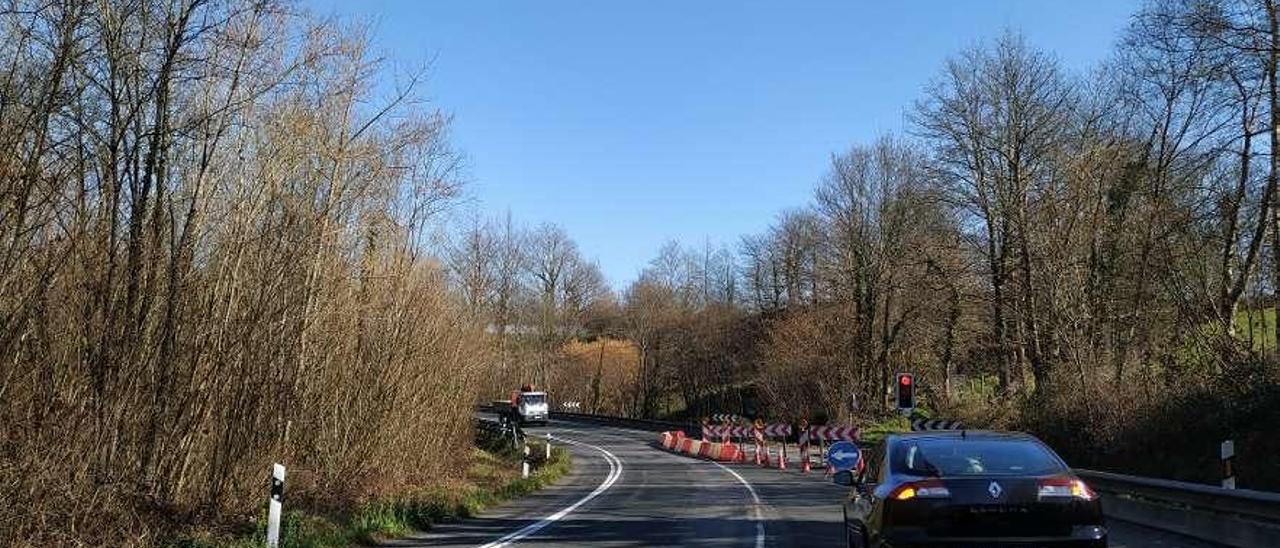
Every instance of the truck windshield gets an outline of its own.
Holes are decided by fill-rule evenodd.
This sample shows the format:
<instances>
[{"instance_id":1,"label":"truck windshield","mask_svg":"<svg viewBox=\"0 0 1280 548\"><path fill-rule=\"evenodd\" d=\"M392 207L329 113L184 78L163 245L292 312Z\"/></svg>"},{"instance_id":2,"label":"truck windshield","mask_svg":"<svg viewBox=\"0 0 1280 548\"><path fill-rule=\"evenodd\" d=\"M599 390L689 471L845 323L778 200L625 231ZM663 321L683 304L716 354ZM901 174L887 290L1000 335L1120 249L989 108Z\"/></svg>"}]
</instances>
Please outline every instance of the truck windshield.
<instances>
[{"instance_id":1,"label":"truck windshield","mask_svg":"<svg viewBox=\"0 0 1280 548\"><path fill-rule=\"evenodd\" d=\"M543 394L530 394L528 395L522 395L521 398L522 403L535 405L542 404L546 402L546 396Z\"/></svg>"}]
</instances>

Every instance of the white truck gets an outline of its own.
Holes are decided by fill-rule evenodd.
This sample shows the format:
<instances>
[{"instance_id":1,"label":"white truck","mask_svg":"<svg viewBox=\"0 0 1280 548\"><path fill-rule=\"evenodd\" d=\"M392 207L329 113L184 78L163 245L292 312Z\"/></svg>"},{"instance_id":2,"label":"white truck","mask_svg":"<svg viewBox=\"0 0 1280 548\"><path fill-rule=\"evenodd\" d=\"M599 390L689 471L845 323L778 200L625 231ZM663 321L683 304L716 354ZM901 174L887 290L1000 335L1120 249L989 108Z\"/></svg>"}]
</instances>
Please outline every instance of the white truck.
<instances>
[{"instance_id":1,"label":"white truck","mask_svg":"<svg viewBox=\"0 0 1280 548\"><path fill-rule=\"evenodd\" d=\"M526 385L516 392L512 392L510 400L498 400L493 402L493 407L503 420L522 425L529 424L546 424L549 418L549 406L546 392L534 390L533 385Z\"/></svg>"}]
</instances>

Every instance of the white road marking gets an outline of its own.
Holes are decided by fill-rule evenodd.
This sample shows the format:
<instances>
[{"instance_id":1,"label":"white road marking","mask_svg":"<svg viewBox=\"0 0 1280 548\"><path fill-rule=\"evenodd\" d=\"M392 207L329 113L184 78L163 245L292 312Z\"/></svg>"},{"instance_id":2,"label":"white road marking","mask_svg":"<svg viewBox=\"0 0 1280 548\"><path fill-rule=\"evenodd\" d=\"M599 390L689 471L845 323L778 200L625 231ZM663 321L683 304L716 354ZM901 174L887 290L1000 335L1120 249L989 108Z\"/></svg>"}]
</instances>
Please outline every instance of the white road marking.
<instances>
[{"instance_id":1,"label":"white road marking","mask_svg":"<svg viewBox=\"0 0 1280 548\"><path fill-rule=\"evenodd\" d=\"M610 468L610 472L606 477L593 491L569 506L549 516L505 536L497 540L481 546L481 548L499 548L513 544L565 517L582 505L601 494L612 486L622 474L623 468L622 461L609 451L597 446L573 440L552 436L552 438L571 444L590 448L600 452L604 457ZM758 541L757 546L761 545Z\"/></svg>"},{"instance_id":2,"label":"white road marking","mask_svg":"<svg viewBox=\"0 0 1280 548\"><path fill-rule=\"evenodd\" d=\"M709 461L713 464L726 471L738 480L748 490L753 500L754 506L754 518L756 522L756 535L755 548L762 548L765 544L765 534L764 519L762 511L762 503L757 493L749 482L733 469L715 461Z\"/></svg>"},{"instance_id":3,"label":"white road marking","mask_svg":"<svg viewBox=\"0 0 1280 548\"><path fill-rule=\"evenodd\" d=\"M756 523L756 533L755 548L763 548L766 538L763 512L762 510L763 504L757 493L749 482L742 476L734 470L716 461L708 461L726 471L730 474L747 489L753 500L754 515L754 519ZM580 431L566 428L561 428L561 430L571 432L582 435L586 434Z\"/></svg>"}]
</instances>

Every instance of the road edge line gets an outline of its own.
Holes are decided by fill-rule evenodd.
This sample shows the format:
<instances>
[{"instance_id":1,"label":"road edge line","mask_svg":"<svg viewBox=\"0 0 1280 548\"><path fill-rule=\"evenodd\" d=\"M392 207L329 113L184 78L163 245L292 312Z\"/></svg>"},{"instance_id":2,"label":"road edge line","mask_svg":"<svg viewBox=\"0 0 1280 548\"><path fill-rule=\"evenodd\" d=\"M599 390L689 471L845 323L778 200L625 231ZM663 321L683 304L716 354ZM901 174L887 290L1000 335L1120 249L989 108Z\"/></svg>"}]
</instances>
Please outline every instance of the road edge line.
<instances>
[{"instance_id":1,"label":"road edge line","mask_svg":"<svg viewBox=\"0 0 1280 548\"><path fill-rule=\"evenodd\" d=\"M705 461L701 459L691 459L691 462L709 462L719 467L727 472L746 488L751 496L754 504L754 520L756 524L756 535L755 548L763 548L766 540L765 522L762 509L764 505L754 487L742 476L735 470L716 461ZM609 425L600 425L604 428L631 431L638 430ZM577 430L562 428L564 430L581 434L585 434Z\"/></svg>"},{"instance_id":2,"label":"road edge line","mask_svg":"<svg viewBox=\"0 0 1280 548\"><path fill-rule=\"evenodd\" d=\"M750 483L736 471L729 467L715 461L708 461L728 472L746 488L751 496L754 504L754 520L756 523L756 535L755 548L763 548L766 538L762 508L763 504L758 494Z\"/></svg>"},{"instance_id":3,"label":"road edge line","mask_svg":"<svg viewBox=\"0 0 1280 548\"><path fill-rule=\"evenodd\" d=\"M541 519L507 535L481 546L481 548L499 548L515 543L528 536L562 519L587 502L600 495L612 486L621 476L623 469L623 463L616 455L598 446L553 435L551 439L556 439L570 444L594 449L603 455L610 468L610 472L606 477L594 490L572 504L547 517Z\"/></svg>"}]
</instances>

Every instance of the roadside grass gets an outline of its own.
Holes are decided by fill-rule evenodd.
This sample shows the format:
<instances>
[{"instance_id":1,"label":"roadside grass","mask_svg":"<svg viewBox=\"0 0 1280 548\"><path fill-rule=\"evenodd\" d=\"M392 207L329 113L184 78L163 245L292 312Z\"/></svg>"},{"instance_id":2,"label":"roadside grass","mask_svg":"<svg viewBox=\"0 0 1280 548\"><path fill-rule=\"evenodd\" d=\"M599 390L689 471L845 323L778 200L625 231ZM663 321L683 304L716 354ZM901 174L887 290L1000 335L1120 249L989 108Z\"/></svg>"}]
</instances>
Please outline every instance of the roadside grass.
<instances>
[{"instance_id":1,"label":"roadside grass","mask_svg":"<svg viewBox=\"0 0 1280 548\"><path fill-rule=\"evenodd\" d=\"M860 435L861 441L865 444L878 444L889 434L900 432L905 432L910 430L910 422L908 418L903 416L891 416L868 424L864 427L860 429Z\"/></svg>"},{"instance_id":2,"label":"roadside grass","mask_svg":"<svg viewBox=\"0 0 1280 548\"><path fill-rule=\"evenodd\" d=\"M1275 309L1270 307L1255 309L1241 309L1237 311L1233 319L1237 338L1243 342L1251 345L1254 351L1267 351L1274 352L1277 348L1276 344L1275 331L1276 322Z\"/></svg>"},{"instance_id":3,"label":"roadside grass","mask_svg":"<svg viewBox=\"0 0 1280 548\"><path fill-rule=\"evenodd\" d=\"M313 514L302 510L287 510L281 524L281 548L340 548L355 545L375 545L382 541L402 537L412 532L428 530L435 525L472 517L502 502L523 496L548 486L569 473L572 463L568 450L553 446L550 460L545 459L545 443L530 441L532 469L529 478L520 478L520 455L512 450L493 451L475 448L464 481L445 486L439 486L398 498L367 503L346 516ZM174 548L261 548L265 546L265 507L251 535L227 537L196 536L171 543Z\"/></svg>"}]
</instances>

